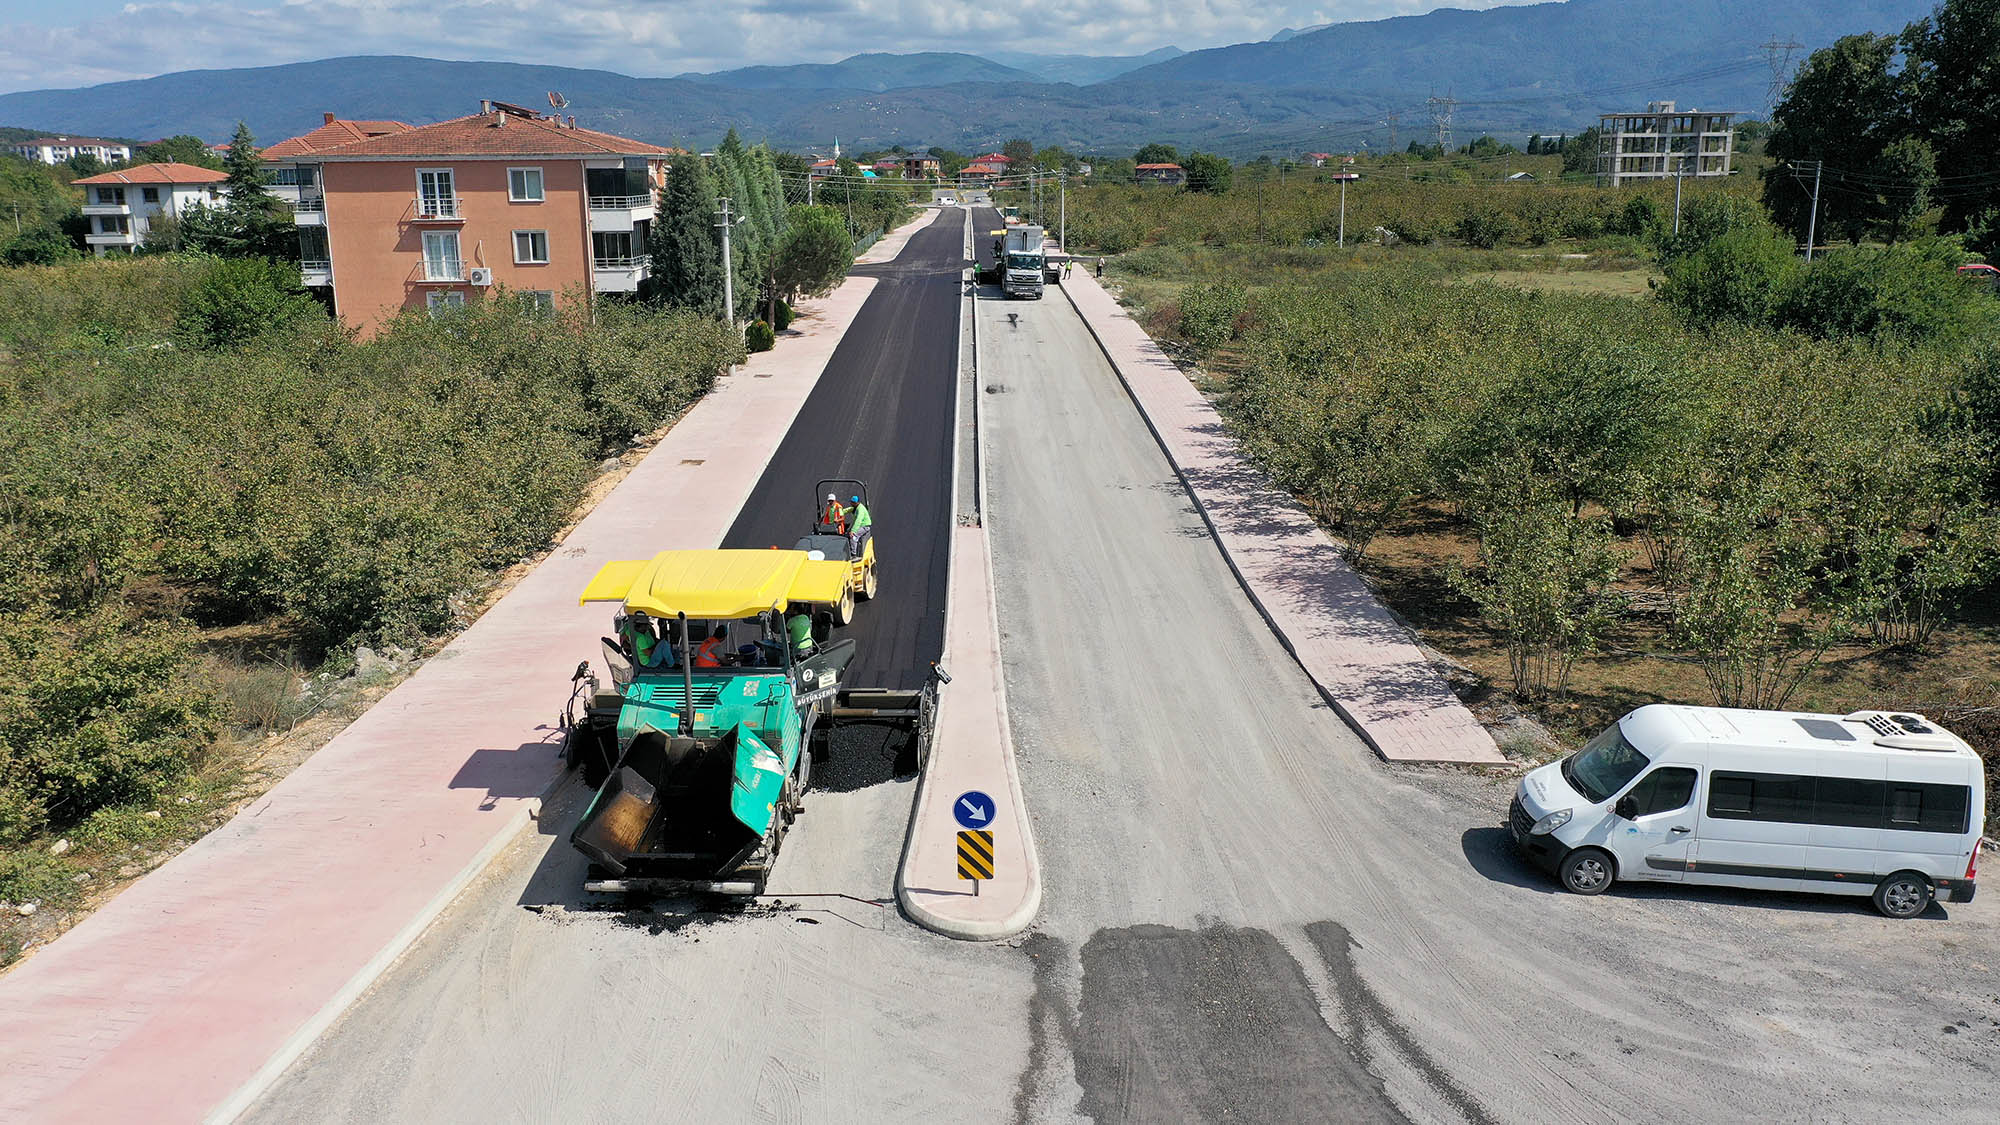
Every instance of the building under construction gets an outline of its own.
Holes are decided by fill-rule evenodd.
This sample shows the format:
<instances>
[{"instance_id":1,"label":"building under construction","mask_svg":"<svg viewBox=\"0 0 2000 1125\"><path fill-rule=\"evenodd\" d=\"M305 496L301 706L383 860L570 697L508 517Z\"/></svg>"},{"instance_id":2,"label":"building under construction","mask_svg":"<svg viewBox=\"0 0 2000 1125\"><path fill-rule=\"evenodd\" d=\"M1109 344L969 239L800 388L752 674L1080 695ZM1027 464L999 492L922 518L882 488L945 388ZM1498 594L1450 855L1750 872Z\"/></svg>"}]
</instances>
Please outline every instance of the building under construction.
<instances>
[{"instance_id":1,"label":"building under construction","mask_svg":"<svg viewBox=\"0 0 2000 1125\"><path fill-rule=\"evenodd\" d=\"M1617 186L1624 182L1685 176L1710 177L1730 175L1733 152L1733 119L1740 114L1736 111L1678 111L1673 101L1652 102L1645 113L1617 113L1600 115L1600 137L1596 172L1600 185Z\"/></svg>"}]
</instances>

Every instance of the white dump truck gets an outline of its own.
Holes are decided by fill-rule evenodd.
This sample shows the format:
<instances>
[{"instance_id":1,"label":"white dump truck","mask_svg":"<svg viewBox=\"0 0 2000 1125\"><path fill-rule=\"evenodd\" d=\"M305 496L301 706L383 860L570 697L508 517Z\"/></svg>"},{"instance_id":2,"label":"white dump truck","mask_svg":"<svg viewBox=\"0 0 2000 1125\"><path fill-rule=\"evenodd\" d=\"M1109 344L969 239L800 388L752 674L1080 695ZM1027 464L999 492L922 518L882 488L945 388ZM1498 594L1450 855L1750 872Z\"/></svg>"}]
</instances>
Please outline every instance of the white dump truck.
<instances>
[{"instance_id":1,"label":"white dump truck","mask_svg":"<svg viewBox=\"0 0 2000 1125\"><path fill-rule=\"evenodd\" d=\"M1003 269L1003 291L1007 297L1042 298L1044 291L1047 260L1044 246L1045 230L1037 225L1019 225L1006 227L1002 257Z\"/></svg>"}]
</instances>

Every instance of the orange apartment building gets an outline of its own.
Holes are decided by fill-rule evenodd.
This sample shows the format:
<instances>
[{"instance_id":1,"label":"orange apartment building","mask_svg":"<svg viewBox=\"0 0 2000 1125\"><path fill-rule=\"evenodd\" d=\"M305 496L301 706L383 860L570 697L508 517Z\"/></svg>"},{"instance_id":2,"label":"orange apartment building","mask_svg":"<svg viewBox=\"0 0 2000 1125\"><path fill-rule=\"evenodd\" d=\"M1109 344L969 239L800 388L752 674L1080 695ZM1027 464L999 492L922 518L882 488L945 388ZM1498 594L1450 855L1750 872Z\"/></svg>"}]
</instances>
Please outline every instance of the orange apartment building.
<instances>
[{"instance_id":1,"label":"orange apartment building","mask_svg":"<svg viewBox=\"0 0 2000 1125\"><path fill-rule=\"evenodd\" d=\"M486 101L478 114L414 128L391 122L346 122L330 118L322 128L265 150L267 161L291 166L307 284L330 286L335 314L367 336L404 310L454 308L501 290L543 308L607 293L634 293L650 271L644 245L671 149L584 128L513 105Z\"/></svg>"}]
</instances>

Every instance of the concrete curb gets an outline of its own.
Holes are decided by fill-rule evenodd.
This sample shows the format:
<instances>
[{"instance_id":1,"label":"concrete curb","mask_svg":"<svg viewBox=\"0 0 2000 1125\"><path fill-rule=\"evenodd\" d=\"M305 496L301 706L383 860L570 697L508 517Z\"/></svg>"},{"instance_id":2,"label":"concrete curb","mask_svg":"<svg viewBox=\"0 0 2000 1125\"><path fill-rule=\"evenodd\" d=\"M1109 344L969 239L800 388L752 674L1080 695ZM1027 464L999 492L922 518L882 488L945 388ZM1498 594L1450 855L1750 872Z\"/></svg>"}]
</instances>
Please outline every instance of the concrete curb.
<instances>
[{"instance_id":1,"label":"concrete curb","mask_svg":"<svg viewBox=\"0 0 2000 1125\"><path fill-rule=\"evenodd\" d=\"M906 916L927 929L956 939L991 941L1013 936L1031 925L1039 911L1042 894L1039 858L1018 772L1008 713L990 546L983 518L985 503L984 439L975 436L976 496L981 518L978 526L953 528L948 581L953 588L974 578L983 583L984 613L968 623L960 595L947 599L945 667L950 670L961 647L987 648L987 659L960 666L966 679L940 689L937 721L938 741L920 778L896 882L897 899ZM1022 878L1004 881L1019 895L996 913L989 907L997 896L971 896L910 886L913 870L930 883L954 868L956 822L949 804L961 790L984 782L947 782L954 767L992 770L993 761L953 761L944 743L947 727L955 728L977 702L971 691L989 677L988 694L1007 806L999 820L1012 823L1015 844L1010 848L1004 837L996 839L996 858L1009 857L1020 866ZM977 299L975 286L961 303L961 316L970 319L974 344L971 366L975 435L982 432L982 395L977 383ZM958 478L962 442L954 448L954 485ZM965 636L965 630L983 630L983 636ZM964 743L953 741L951 749L964 749ZM974 712L973 724L986 716ZM959 378L968 376L961 362ZM976 575L966 573L976 563Z\"/></svg>"},{"instance_id":2,"label":"concrete curb","mask_svg":"<svg viewBox=\"0 0 2000 1125\"><path fill-rule=\"evenodd\" d=\"M1235 578L1252 604L1328 705L1381 759L1403 763L1501 765L1510 764L1489 735L1439 679L1438 686L1444 694L1439 705L1465 712L1459 727L1469 727L1473 733L1463 736L1474 744L1453 755L1436 755L1412 740L1410 730L1397 731L1398 737L1386 737L1334 690L1333 676L1310 660L1269 602L1269 596L1246 571L1231 544L1232 535L1220 524L1202 490L1189 480L1187 469L1148 408L1145 400L1094 322L1066 284L1059 287L1125 389L1138 414L1172 466ZM1397 629L1413 647L1418 640L1391 614ZM1334 546L1315 525L1311 525L1330 553ZM1083 283L1101 287L1094 278L1083 277ZM1157 346L1140 331L1148 346Z\"/></svg>"}]
</instances>

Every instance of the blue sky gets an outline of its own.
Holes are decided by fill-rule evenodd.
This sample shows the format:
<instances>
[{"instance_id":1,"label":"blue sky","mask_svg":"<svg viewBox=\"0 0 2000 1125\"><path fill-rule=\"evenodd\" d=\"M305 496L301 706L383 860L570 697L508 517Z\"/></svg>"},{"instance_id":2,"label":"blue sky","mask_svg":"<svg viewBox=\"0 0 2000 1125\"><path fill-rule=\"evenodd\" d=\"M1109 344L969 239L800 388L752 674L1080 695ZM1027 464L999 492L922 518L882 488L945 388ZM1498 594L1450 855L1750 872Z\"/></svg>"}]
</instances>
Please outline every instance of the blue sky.
<instances>
[{"instance_id":1,"label":"blue sky","mask_svg":"<svg viewBox=\"0 0 2000 1125\"><path fill-rule=\"evenodd\" d=\"M708 0L50 0L0 0L0 91L87 85L179 70L264 65L349 54L405 54L602 68L651 77L761 63L830 62L863 51L1014 50L1044 53L1129 54L1171 44L1191 49L1266 38L1279 28L1416 13L1442 6L1437 0L761 0L720 5ZM1485 8L1524 0L1455 0L1450 7Z\"/></svg>"}]
</instances>

